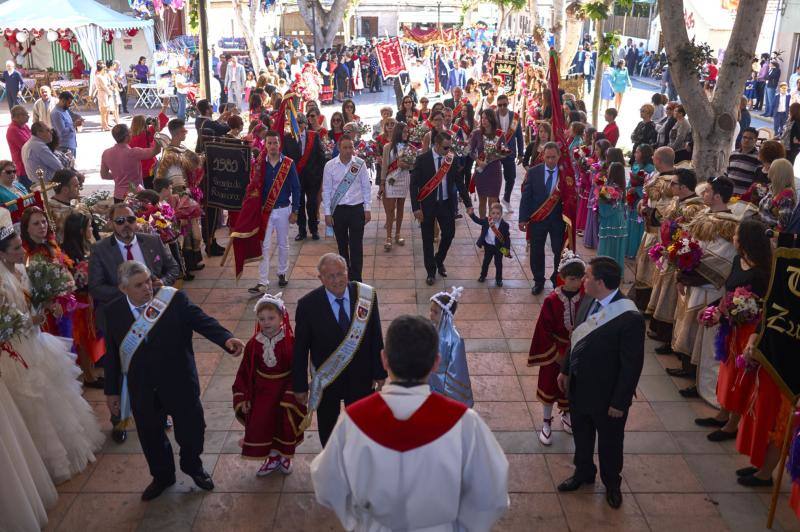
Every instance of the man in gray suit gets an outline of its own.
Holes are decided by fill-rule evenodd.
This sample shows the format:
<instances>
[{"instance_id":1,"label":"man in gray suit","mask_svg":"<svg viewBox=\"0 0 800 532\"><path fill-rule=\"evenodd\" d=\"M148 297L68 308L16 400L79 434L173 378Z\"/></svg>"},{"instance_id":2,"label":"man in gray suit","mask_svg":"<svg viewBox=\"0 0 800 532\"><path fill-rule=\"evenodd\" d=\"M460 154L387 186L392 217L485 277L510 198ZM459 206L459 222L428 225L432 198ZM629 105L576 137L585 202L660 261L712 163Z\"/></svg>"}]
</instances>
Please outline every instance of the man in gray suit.
<instances>
[{"instance_id":1,"label":"man in gray suit","mask_svg":"<svg viewBox=\"0 0 800 532\"><path fill-rule=\"evenodd\" d=\"M164 285L170 286L178 279L180 272L178 265L170 252L157 235L136 233L136 218L131 208L124 203L114 204L109 213L114 234L96 243L92 248L89 263L89 282L88 286L90 294L98 306L96 315L97 327L103 331L105 327L104 311L106 306L119 297L124 297L118 286L117 270L119 265L127 260L135 260L146 265L152 273L154 291ZM118 443L124 442L127 436L125 431L114 430L111 437ZM115 425L120 420L111 415L112 424Z\"/></svg>"}]
</instances>

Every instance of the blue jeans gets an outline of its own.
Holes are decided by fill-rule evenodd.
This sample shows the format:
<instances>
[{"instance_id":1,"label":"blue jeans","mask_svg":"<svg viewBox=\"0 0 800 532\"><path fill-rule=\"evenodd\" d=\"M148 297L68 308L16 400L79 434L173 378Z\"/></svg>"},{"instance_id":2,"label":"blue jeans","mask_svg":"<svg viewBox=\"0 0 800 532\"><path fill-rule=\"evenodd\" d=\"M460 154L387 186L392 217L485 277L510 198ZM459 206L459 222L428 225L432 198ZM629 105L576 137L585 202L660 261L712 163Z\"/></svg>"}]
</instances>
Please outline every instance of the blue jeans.
<instances>
[{"instance_id":1,"label":"blue jeans","mask_svg":"<svg viewBox=\"0 0 800 532\"><path fill-rule=\"evenodd\" d=\"M776 88L772 87L765 87L765 103L764 116L771 116L773 112L773 108L775 103L776 97Z\"/></svg>"},{"instance_id":2,"label":"blue jeans","mask_svg":"<svg viewBox=\"0 0 800 532\"><path fill-rule=\"evenodd\" d=\"M178 108L177 113L177 117L182 120L186 120L186 109L187 95L185 94L177 93Z\"/></svg>"},{"instance_id":3,"label":"blue jeans","mask_svg":"<svg viewBox=\"0 0 800 532\"><path fill-rule=\"evenodd\" d=\"M775 112L773 119L774 123L773 127L775 135L781 135L781 133L787 120L788 113L786 111L782 112Z\"/></svg>"}]
</instances>

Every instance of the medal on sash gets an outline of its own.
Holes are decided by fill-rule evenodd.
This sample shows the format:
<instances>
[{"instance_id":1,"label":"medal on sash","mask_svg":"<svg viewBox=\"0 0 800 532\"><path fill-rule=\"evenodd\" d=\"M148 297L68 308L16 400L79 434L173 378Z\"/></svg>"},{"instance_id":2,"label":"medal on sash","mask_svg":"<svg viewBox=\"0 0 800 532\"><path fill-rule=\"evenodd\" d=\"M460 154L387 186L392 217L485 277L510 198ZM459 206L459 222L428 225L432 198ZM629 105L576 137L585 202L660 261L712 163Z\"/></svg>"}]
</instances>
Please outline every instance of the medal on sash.
<instances>
[{"instance_id":1,"label":"medal on sash","mask_svg":"<svg viewBox=\"0 0 800 532\"><path fill-rule=\"evenodd\" d=\"M345 195L356 180L361 169L365 163L363 159L354 157L344 177L337 187L333 194L331 201L330 212L332 216L336 208ZM334 236L333 226L326 226L326 236L329 237Z\"/></svg>"}]
</instances>

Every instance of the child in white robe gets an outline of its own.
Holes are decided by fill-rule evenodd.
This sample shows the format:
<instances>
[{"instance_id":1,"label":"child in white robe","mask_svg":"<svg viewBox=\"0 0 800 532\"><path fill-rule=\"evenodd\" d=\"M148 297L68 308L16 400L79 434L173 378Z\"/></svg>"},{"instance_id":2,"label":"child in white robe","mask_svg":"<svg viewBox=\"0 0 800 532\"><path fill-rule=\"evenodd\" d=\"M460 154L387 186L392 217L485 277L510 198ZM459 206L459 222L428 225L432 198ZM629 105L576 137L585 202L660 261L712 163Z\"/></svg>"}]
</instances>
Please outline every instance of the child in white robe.
<instances>
[{"instance_id":1,"label":"child in white robe","mask_svg":"<svg viewBox=\"0 0 800 532\"><path fill-rule=\"evenodd\" d=\"M394 320L387 330L382 360L391 380L381 391L350 405L340 418L325 448L311 463L310 473L318 502L334 511L345 529L362 531L423 530L427 532L451 532L455 530L489 531L508 508L508 462L501 448L488 427L474 411L463 404L430 391L427 378L438 363L438 336L431 322L421 317L405 315Z\"/></svg>"}]
</instances>

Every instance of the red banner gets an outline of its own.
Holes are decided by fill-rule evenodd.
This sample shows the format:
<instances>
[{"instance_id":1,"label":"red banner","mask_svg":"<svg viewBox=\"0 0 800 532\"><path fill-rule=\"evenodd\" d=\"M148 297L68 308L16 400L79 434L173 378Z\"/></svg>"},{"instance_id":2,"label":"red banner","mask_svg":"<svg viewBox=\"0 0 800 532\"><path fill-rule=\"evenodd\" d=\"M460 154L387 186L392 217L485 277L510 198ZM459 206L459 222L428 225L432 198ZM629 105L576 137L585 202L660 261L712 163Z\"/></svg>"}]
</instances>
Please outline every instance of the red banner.
<instances>
[{"instance_id":1,"label":"red banner","mask_svg":"<svg viewBox=\"0 0 800 532\"><path fill-rule=\"evenodd\" d=\"M458 32L453 29L447 29L431 28L426 30L410 28L407 26L402 26L403 38L413 41L419 44L427 45L432 44L451 44L457 41L458 37Z\"/></svg>"},{"instance_id":2,"label":"red banner","mask_svg":"<svg viewBox=\"0 0 800 532\"><path fill-rule=\"evenodd\" d=\"M379 42L376 46L376 52L384 80L390 77L395 77L407 70L403 54L400 45L399 39L396 37L388 40Z\"/></svg>"}]
</instances>

